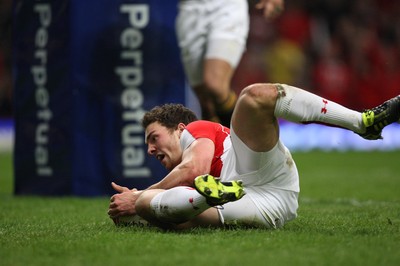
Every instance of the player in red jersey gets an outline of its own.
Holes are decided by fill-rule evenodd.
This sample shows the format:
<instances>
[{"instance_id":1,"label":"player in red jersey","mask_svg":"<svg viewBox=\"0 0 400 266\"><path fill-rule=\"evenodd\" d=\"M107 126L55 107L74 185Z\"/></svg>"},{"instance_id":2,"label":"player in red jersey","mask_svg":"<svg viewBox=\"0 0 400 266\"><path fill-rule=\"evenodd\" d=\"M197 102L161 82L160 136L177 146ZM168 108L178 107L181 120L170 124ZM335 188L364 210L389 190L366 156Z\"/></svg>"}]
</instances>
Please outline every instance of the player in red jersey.
<instances>
[{"instance_id":1,"label":"player in red jersey","mask_svg":"<svg viewBox=\"0 0 400 266\"><path fill-rule=\"evenodd\" d=\"M299 178L296 166L289 151L279 138L279 126L277 118L302 123L316 122L348 129L367 139L380 139L383 127L400 119L400 95L389 100L377 107L363 112L357 112L301 89L283 84L254 84L247 87L241 92L232 117L230 129L216 123L197 120L193 112L181 105L169 104L157 107L145 114L142 123L144 128L149 155L156 157L170 173L159 182L142 191L111 184L118 193L112 196L108 213L113 220L121 217L138 215L150 223L161 228L183 229L201 226L221 227L227 225L242 225L269 228L276 228L295 218L298 206Z\"/></svg>"}]
</instances>

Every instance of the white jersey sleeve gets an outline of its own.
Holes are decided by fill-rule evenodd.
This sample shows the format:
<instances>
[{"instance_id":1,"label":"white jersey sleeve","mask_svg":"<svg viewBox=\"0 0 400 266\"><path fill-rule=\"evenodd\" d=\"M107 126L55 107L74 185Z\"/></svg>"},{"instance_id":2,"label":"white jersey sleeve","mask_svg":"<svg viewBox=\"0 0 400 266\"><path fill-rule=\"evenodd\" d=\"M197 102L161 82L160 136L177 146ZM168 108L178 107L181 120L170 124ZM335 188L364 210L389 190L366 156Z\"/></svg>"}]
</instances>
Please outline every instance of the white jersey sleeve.
<instances>
[{"instance_id":1,"label":"white jersey sleeve","mask_svg":"<svg viewBox=\"0 0 400 266\"><path fill-rule=\"evenodd\" d=\"M187 129L183 130L180 140L180 144L183 152L185 150L195 141L195 138L193 136Z\"/></svg>"}]
</instances>

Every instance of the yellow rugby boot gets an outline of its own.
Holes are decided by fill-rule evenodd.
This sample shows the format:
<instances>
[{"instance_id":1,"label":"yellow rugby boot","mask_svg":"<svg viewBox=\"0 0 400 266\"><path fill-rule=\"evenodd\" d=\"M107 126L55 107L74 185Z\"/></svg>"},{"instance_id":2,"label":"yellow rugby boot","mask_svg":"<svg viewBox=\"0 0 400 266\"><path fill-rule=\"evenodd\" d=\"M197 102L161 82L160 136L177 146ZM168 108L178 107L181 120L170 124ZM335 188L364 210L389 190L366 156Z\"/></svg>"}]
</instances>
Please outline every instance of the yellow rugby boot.
<instances>
[{"instance_id":1,"label":"yellow rugby boot","mask_svg":"<svg viewBox=\"0 0 400 266\"><path fill-rule=\"evenodd\" d=\"M207 199L207 203L211 206L221 205L230 202L238 200L243 197L245 193L242 185L242 181L236 181L222 182L218 179L208 174L197 176L194 181L194 186L197 191Z\"/></svg>"},{"instance_id":2,"label":"yellow rugby boot","mask_svg":"<svg viewBox=\"0 0 400 266\"><path fill-rule=\"evenodd\" d=\"M400 118L400 95L399 95L391 99L378 106L368 110L365 110L362 114L362 121L366 128L366 132L358 135L364 138L370 140L382 139L381 133L383 128L391 123L398 122Z\"/></svg>"}]
</instances>

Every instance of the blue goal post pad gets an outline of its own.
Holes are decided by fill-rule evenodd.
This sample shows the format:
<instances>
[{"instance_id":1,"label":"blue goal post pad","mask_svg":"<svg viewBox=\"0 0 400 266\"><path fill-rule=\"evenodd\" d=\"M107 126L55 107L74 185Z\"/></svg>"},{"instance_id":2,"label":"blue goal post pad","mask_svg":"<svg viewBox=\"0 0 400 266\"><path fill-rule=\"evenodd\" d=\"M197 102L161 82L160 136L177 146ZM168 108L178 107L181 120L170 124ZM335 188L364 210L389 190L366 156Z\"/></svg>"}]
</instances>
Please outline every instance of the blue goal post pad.
<instances>
[{"instance_id":1,"label":"blue goal post pad","mask_svg":"<svg viewBox=\"0 0 400 266\"><path fill-rule=\"evenodd\" d=\"M166 172L158 161L148 156L140 121L145 111L157 105L171 102L184 103L185 80L175 34L176 2L158 0L144 1L93 1L65 0L32 2L34 1L14 1L14 42L13 51L15 119L15 143L14 147L15 194L62 195L95 196L112 194L111 181L130 187L143 189L164 177Z\"/></svg>"}]
</instances>

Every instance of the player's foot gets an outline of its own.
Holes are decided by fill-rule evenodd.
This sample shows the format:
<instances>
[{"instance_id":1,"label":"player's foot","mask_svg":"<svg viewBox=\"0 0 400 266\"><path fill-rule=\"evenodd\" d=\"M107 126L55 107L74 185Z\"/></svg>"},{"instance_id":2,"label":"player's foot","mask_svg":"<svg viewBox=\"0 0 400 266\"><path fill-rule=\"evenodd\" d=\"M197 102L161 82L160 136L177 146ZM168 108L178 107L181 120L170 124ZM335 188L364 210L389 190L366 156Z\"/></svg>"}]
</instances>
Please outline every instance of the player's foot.
<instances>
[{"instance_id":1,"label":"player's foot","mask_svg":"<svg viewBox=\"0 0 400 266\"><path fill-rule=\"evenodd\" d=\"M382 139L381 133L383 128L388 125L395 122L399 121L400 117L400 95L399 95L391 99L378 106L368 110L365 110L362 114L362 120L366 128L366 132L358 135L364 138L370 140Z\"/></svg>"},{"instance_id":2,"label":"player's foot","mask_svg":"<svg viewBox=\"0 0 400 266\"><path fill-rule=\"evenodd\" d=\"M197 191L207 199L207 203L211 206L221 205L229 202L238 200L243 197L245 193L243 189L242 182L238 181L220 182L219 179L215 178L211 175L206 174L196 177L194 181L194 185Z\"/></svg>"}]
</instances>

